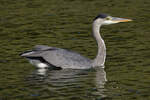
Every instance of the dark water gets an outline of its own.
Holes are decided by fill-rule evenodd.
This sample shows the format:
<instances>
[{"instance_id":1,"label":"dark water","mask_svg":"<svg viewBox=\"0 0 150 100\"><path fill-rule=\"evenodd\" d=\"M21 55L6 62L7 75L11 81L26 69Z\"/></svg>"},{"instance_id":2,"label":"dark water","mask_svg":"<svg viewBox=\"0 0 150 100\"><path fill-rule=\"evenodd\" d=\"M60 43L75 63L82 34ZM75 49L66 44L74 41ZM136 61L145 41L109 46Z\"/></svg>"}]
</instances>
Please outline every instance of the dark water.
<instances>
[{"instance_id":1,"label":"dark water","mask_svg":"<svg viewBox=\"0 0 150 100\"><path fill-rule=\"evenodd\" d=\"M148 0L77 0L0 0L0 72L0 100L150 100L150 50L150 13L150 1ZM101 69L91 70L68 70L70 69L47 71L44 74L42 70L37 70L24 59L19 56L19 53L32 48L35 44L40 44L70 49L78 52L91 59L95 57L97 50L96 44L91 35L91 24L94 17L101 12L106 13L118 17L130 18L134 20L133 22L116 24L117 25L104 26L101 31L107 47L107 57L105 65L105 70Z\"/></svg>"}]
</instances>

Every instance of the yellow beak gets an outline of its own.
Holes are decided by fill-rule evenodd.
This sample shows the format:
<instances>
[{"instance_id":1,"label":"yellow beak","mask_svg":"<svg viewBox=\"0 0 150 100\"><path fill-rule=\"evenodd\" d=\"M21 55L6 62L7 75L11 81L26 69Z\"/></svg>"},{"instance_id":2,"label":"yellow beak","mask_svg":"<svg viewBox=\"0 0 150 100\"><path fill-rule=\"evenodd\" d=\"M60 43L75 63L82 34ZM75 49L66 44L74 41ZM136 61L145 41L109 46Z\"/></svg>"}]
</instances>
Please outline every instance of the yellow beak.
<instances>
[{"instance_id":1,"label":"yellow beak","mask_svg":"<svg viewBox=\"0 0 150 100\"><path fill-rule=\"evenodd\" d=\"M114 22L128 22L133 20L131 19L121 18L113 17L112 20Z\"/></svg>"}]
</instances>

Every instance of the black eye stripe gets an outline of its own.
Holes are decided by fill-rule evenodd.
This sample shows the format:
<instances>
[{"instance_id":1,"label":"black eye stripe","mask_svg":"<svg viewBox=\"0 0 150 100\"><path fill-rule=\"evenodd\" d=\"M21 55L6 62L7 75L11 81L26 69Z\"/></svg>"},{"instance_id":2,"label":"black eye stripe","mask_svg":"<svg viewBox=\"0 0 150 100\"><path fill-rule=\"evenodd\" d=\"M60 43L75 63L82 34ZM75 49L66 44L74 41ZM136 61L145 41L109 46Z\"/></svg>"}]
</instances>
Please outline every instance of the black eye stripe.
<instances>
[{"instance_id":1,"label":"black eye stripe","mask_svg":"<svg viewBox=\"0 0 150 100\"><path fill-rule=\"evenodd\" d=\"M98 19L99 18L103 18L103 19L109 16L105 14L98 14L100 15L96 16L94 20Z\"/></svg>"}]
</instances>

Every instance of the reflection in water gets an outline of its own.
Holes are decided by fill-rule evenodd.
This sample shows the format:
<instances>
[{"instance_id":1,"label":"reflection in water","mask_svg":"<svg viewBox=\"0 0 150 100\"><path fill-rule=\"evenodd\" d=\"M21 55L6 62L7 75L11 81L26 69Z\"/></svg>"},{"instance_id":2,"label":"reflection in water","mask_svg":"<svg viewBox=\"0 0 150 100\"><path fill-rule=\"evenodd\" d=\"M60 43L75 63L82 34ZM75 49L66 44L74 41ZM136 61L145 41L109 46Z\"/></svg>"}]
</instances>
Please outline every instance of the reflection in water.
<instances>
[{"instance_id":1,"label":"reflection in water","mask_svg":"<svg viewBox=\"0 0 150 100\"><path fill-rule=\"evenodd\" d=\"M39 91L39 93L40 94L33 94L36 95L42 95L42 93L40 91L42 91L46 90L48 94L54 93L56 99L57 97L58 96L63 98L66 100L66 99L75 98L73 97L80 99L83 97L85 98L85 96L89 97L89 100L94 97L99 96L102 98L103 97L107 97L104 95L104 91L106 91L104 88L105 82L107 81L106 76L106 72L103 70L105 69L97 68L98 69L82 70L77 70L69 69L57 70L39 69L35 71L27 78L28 80L27 84L31 85L33 89L33 86L38 87L35 85L38 85L39 89L38 91L36 88L36 93Z\"/></svg>"},{"instance_id":2,"label":"reflection in water","mask_svg":"<svg viewBox=\"0 0 150 100\"><path fill-rule=\"evenodd\" d=\"M39 75L46 75L47 69L43 68L39 69L38 68L36 73Z\"/></svg>"},{"instance_id":3,"label":"reflection in water","mask_svg":"<svg viewBox=\"0 0 150 100\"><path fill-rule=\"evenodd\" d=\"M98 93L101 93L102 97L107 97L102 93L105 91L106 91L104 86L107 80L106 75L106 73L104 69L97 69L96 72L95 83L97 90L98 88ZM105 67L104 66L104 68L105 68Z\"/></svg>"}]
</instances>

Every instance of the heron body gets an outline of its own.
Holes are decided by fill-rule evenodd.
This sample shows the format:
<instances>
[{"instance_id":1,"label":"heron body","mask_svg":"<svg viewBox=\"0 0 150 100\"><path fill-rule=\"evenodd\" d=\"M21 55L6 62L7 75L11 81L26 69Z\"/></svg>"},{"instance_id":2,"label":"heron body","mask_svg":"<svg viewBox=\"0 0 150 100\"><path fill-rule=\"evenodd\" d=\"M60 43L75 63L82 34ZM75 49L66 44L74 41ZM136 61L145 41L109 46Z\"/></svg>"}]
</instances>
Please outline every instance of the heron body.
<instances>
[{"instance_id":1,"label":"heron body","mask_svg":"<svg viewBox=\"0 0 150 100\"><path fill-rule=\"evenodd\" d=\"M64 49L60 48L46 46L42 45L38 45L33 48L33 50L29 51L27 51L21 54L21 56L27 58L31 63L39 68L53 67L58 68L63 68L80 69L87 69L98 66L103 67L104 67L105 60L106 56L106 49L104 41L101 36L100 33L100 29L102 25L114 24L115 23L131 21L130 19L126 19L122 18L113 17L103 14L99 14L94 20L92 25L93 31L94 32L92 32L97 44L98 48L98 52L95 58L96 59L90 59L83 56L78 53Z\"/></svg>"},{"instance_id":2,"label":"heron body","mask_svg":"<svg viewBox=\"0 0 150 100\"><path fill-rule=\"evenodd\" d=\"M82 56L79 54L75 52L66 50L66 49L57 48L53 47L50 47L42 45L38 45L31 51L27 52L21 55L24 56L29 59L30 62L31 60L31 63L39 67L40 68L41 68L43 67L38 65L46 64L45 65L45 67L51 66L60 67L62 68L63 65L63 68L67 68L80 69L90 68L91 66L91 60ZM41 62L38 62L39 61Z\"/></svg>"}]
</instances>

